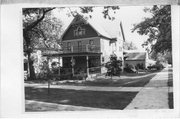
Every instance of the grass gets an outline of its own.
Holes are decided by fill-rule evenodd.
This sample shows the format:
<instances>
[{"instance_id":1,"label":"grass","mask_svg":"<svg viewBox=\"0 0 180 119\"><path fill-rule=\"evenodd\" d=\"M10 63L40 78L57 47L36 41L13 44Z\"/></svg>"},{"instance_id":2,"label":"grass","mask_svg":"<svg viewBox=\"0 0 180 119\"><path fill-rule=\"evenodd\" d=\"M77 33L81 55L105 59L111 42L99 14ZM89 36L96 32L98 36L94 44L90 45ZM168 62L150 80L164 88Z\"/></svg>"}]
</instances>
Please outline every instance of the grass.
<instances>
[{"instance_id":1,"label":"grass","mask_svg":"<svg viewBox=\"0 0 180 119\"><path fill-rule=\"evenodd\" d=\"M99 78L95 80L91 81L87 81L80 83L75 82L71 82L57 83L59 85L69 85L84 86L94 86L109 87L121 87L119 86L126 87L142 87L148 83L156 74L151 74L143 77L135 78L127 78L123 79L119 78L113 79L109 78L107 79L103 78Z\"/></svg>"},{"instance_id":2,"label":"grass","mask_svg":"<svg viewBox=\"0 0 180 119\"><path fill-rule=\"evenodd\" d=\"M77 80L73 81L69 82L71 81L61 82L57 81L53 81L55 85L67 85L84 86L93 86L110 87L121 87L119 86L124 87L142 87L148 83L156 74L157 73L151 73L147 72L147 73L138 74L132 73L133 74L129 73L131 74L128 73L124 74L120 77L113 77L112 80L109 76L109 78L98 78L92 81L84 81L79 83ZM47 81L41 81L37 80L39 81L26 81L26 83L47 83ZM127 78L122 78L122 77L126 77Z\"/></svg>"},{"instance_id":3,"label":"grass","mask_svg":"<svg viewBox=\"0 0 180 119\"><path fill-rule=\"evenodd\" d=\"M46 102L54 103L59 104L71 105L76 106L91 107L95 108L112 109L124 109L132 100L136 95L139 92L114 92L96 91L88 91L78 90L52 89L51 88L49 96L47 88L41 88L25 87L25 99L28 100L32 100ZM26 111L33 111L32 107L28 107L28 105L26 105Z\"/></svg>"}]
</instances>

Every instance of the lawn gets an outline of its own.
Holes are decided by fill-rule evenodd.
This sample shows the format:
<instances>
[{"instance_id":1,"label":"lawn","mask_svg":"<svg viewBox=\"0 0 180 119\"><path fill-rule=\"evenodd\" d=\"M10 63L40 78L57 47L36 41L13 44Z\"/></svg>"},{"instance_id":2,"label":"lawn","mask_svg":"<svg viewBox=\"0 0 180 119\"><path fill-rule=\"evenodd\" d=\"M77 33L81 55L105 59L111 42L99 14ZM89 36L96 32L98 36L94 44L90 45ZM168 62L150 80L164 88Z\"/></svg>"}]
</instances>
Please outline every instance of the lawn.
<instances>
[{"instance_id":1,"label":"lawn","mask_svg":"<svg viewBox=\"0 0 180 119\"><path fill-rule=\"evenodd\" d=\"M142 87L148 83L156 74L152 73L153 74L149 74L146 76L140 77L136 77L132 78L132 77L127 78L123 78L117 77L110 79L112 78L98 78L92 81L86 81L81 83L75 82L77 81L73 82L58 82L55 84L60 85L69 85L84 86L95 86L110 87Z\"/></svg>"},{"instance_id":2,"label":"lawn","mask_svg":"<svg viewBox=\"0 0 180 119\"><path fill-rule=\"evenodd\" d=\"M30 100L46 102L54 103L59 104L71 105L76 106L91 107L95 108L112 109L124 109L132 100L136 95L139 92L118 92L94 91L90 91L76 90L58 89L51 89L50 92L51 92L49 96L47 92L47 88L41 88L25 87L25 98L26 100ZM26 105L26 111L36 111L34 110Z\"/></svg>"},{"instance_id":3,"label":"lawn","mask_svg":"<svg viewBox=\"0 0 180 119\"><path fill-rule=\"evenodd\" d=\"M49 89L45 88L25 87L25 99L28 100L46 102L57 104L77 106L88 107L104 109L118 109L123 110L132 100L136 95L139 92L119 92L111 91L113 92L105 91L95 91L79 90L63 89L59 89L51 88L50 91L50 95L48 95L48 90ZM62 85L89 86L110 87L143 87L157 74L155 73L149 73L145 75L140 75L136 74L136 76L131 76L124 78L120 77L106 78L98 78L92 81L85 81L80 83L74 82L68 82L62 83L58 82L54 85ZM33 106L31 108L31 106L27 104L26 107L26 111L36 111ZM45 106L47 107L51 110L55 110L56 106ZM72 109L66 109L69 110L74 110ZM47 82L42 82L45 83Z\"/></svg>"}]
</instances>

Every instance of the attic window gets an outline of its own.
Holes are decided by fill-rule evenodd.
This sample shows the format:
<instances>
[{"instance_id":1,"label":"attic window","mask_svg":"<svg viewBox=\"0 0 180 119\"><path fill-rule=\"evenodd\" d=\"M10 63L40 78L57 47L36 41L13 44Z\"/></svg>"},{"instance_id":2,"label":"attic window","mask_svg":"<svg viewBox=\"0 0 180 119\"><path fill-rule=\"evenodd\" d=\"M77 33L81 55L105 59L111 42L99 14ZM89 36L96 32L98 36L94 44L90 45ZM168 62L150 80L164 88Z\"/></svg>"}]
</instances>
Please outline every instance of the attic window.
<instances>
[{"instance_id":1,"label":"attic window","mask_svg":"<svg viewBox=\"0 0 180 119\"><path fill-rule=\"evenodd\" d=\"M78 25L77 29L74 30L74 36L81 36L85 35L85 29L83 29L79 26Z\"/></svg>"}]
</instances>

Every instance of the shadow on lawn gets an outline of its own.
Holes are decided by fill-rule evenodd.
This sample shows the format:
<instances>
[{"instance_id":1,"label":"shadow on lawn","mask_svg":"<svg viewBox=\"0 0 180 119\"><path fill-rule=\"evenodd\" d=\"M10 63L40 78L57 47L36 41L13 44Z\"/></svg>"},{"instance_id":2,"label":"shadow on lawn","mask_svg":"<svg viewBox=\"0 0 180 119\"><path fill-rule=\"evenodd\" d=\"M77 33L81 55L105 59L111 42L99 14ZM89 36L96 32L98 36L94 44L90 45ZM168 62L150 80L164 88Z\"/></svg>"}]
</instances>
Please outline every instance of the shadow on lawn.
<instances>
[{"instance_id":1,"label":"shadow on lawn","mask_svg":"<svg viewBox=\"0 0 180 119\"><path fill-rule=\"evenodd\" d=\"M124 109L132 100L136 95L139 92L114 92L96 91L89 91L75 90L57 89L50 89L50 95L48 95L48 91L47 88L40 88L26 87L25 90L25 99L28 100L32 100L46 102L54 103L59 104L71 105L76 106L91 107L95 108L112 109Z\"/></svg>"}]
</instances>

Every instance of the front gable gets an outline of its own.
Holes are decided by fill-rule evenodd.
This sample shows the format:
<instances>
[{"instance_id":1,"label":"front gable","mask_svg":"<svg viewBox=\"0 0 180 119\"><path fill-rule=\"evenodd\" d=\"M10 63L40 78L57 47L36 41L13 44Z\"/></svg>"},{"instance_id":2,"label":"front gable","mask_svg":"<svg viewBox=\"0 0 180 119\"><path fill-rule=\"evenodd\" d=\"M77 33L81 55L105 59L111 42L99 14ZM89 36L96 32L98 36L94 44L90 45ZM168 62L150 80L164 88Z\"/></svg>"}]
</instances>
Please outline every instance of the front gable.
<instances>
[{"instance_id":1,"label":"front gable","mask_svg":"<svg viewBox=\"0 0 180 119\"><path fill-rule=\"evenodd\" d=\"M98 34L92 27L88 22L81 17L79 16L80 17L75 17L75 18L64 33L62 37L62 41L68 40L72 40L76 39L85 38L97 37L98 35Z\"/></svg>"}]
</instances>

